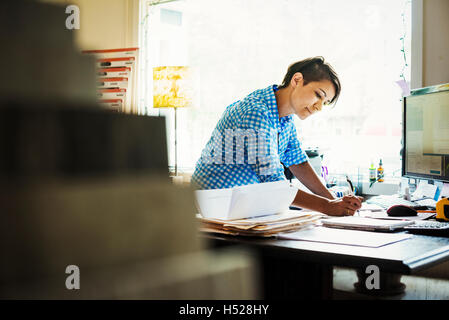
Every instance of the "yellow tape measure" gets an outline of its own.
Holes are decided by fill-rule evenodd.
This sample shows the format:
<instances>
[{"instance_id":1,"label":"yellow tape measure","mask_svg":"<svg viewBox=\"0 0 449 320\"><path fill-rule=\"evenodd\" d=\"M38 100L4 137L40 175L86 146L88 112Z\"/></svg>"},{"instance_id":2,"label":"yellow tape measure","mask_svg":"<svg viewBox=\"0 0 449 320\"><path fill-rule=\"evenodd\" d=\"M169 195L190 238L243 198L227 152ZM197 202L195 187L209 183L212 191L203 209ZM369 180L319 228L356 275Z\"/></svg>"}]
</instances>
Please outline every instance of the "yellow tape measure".
<instances>
[{"instance_id":1,"label":"yellow tape measure","mask_svg":"<svg viewBox=\"0 0 449 320\"><path fill-rule=\"evenodd\" d=\"M442 220L449 221L449 199L447 198L443 198L437 202L436 207L436 213L437 211L436 218L438 220Z\"/></svg>"}]
</instances>

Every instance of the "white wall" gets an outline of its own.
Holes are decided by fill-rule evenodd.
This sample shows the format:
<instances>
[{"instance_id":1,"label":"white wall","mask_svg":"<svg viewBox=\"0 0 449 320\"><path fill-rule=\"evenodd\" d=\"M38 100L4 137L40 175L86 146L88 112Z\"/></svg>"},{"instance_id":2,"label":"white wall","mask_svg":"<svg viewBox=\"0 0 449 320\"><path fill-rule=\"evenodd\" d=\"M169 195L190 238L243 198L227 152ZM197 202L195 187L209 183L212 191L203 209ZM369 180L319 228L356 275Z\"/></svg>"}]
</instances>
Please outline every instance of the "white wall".
<instances>
[{"instance_id":1,"label":"white wall","mask_svg":"<svg viewBox=\"0 0 449 320\"><path fill-rule=\"evenodd\" d=\"M422 56L423 60L422 79L423 87L444 83L449 83L449 0L423 0L423 49Z\"/></svg>"},{"instance_id":2,"label":"white wall","mask_svg":"<svg viewBox=\"0 0 449 320\"><path fill-rule=\"evenodd\" d=\"M138 47L139 4L139 0L44 0L41 2L57 3L63 5L76 4L80 9L80 30L74 30L76 42L81 50L121 48L134 47Z\"/></svg>"}]
</instances>

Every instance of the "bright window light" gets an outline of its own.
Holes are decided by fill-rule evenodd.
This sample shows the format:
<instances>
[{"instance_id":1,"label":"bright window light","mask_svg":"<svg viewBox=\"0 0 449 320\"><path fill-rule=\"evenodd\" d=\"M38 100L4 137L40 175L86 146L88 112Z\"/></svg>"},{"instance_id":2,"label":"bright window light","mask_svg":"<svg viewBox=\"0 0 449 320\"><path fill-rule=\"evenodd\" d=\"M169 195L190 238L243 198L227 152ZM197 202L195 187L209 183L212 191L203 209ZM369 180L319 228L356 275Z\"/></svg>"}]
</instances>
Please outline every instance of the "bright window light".
<instances>
[{"instance_id":1,"label":"bright window light","mask_svg":"<svg viewBox=\"0 0 449 320\"><path fill-rule=\"evenodd\" d=\"M161 1L142 1L141 38L143 80L140 84L140 108L142 113L152 115L166 114L169 136L169 164L174 165L174 138L173 109L157 110L152 108L152 67L167 65L187 65L196 71L198 80L195 84L198 97L192 107L178 110L178 167L183 171L192 171L219 118L228 105L254 91L272 84L280 84L290 64L308 57L323 56L339 74L342 85L342 93L335 108L322 112L302 121L295 117L297 130L304 147L319 147L331 174L367 175L371 160L377 165L382 158L386 177L400 176L401 161L400 155L402 131L402 90L397 82L410 83L411 1L403 0L227 0L207 0Z\"/></svg>"}]
</instances>

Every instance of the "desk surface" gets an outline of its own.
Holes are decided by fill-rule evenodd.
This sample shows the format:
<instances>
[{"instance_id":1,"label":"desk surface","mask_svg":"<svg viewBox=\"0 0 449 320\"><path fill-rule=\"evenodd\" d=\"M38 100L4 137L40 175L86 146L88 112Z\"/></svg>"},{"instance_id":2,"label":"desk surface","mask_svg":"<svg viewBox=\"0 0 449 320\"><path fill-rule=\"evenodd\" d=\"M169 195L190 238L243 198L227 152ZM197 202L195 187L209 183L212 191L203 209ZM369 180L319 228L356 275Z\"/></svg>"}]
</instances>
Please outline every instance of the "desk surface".
<instances>
[{"instance_id":1,"label":"desk surface","mask_svg":"<svg viewBox=\"0 0 449 320\"><path fill-rule=\"evenodd\" d=\"M268 238L264 239L239 236L231 236L216 234L202 234L207 239L224 244L238 244L248 246L259 250L263 250L264 254L279 257L283 256L300 261L337 266L356 268L365 268L369 265L375 265L379 267L382 272L386 272L406 274L412 274L416 272L438 264L449 259L449 238L434 237L417 235L413 235L412 238L394 243L377 248L372 248L344 245L292 240L278 240L274 238Z\"/></svg>"}]
</instances>

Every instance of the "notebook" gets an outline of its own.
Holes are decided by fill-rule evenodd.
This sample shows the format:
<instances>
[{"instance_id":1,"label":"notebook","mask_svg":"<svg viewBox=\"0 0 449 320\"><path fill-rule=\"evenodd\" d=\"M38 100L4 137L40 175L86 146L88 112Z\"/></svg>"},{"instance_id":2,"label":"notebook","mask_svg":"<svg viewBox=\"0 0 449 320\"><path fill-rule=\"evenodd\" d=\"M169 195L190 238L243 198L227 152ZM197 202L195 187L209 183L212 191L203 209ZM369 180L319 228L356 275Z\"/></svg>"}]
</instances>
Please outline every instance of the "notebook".
<instances>
[{"instance_id":1,"label":"notebook","mask_svg":"<svg viewBox=\"0 0 449 320\"><path fill-rule=\"evenodd\" d=\"M390 232L395 231L409 225L414 224L414 221L409 221L385 220L350 216L349 216L335 218L325 219L322 220L322 225L326 227L361 230L368 231L377 231Z\"/></svg>"}]
</instances>

